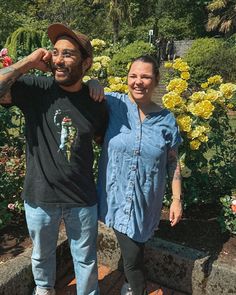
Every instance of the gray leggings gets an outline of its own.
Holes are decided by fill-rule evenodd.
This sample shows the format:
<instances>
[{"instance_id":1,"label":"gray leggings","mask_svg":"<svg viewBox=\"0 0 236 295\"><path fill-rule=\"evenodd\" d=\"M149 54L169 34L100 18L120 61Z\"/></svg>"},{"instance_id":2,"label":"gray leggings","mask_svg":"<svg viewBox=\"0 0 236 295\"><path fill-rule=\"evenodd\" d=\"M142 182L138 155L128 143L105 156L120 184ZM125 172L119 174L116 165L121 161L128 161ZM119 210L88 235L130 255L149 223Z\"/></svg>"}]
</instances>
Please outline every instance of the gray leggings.
<instances>
[{"instance_id":1,"label":"gray leggings","mask_svg":"<svg viewBox=\"0 0 236 295\"><path fill-rule=\"evenodd\" d=\"M133 295L147 295L146 287L146 283L144 267L144 250L145 244L137 242L133 240L126 235L114 229L121 251L123 260L124 270L125 275L127 280L131 287Z\"/></svg>"}]
</instances>

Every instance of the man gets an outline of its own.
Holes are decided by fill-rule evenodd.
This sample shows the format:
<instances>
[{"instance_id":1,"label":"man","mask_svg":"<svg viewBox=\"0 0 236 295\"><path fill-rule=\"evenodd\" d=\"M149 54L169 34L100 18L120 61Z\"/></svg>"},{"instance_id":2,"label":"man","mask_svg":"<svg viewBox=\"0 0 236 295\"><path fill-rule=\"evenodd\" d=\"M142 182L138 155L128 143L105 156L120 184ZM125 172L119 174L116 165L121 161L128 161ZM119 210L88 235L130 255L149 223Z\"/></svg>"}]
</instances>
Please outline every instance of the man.
<instances>
[{"instance_id":1,"label":"man","mask_svg":"<svg viewBox=\"0 0 236 295\"><path fill-rule=\"evenodd\" d=\"M97 275L96 242L97 234L97 201L92 169L93 157L92 140L101 138L105 130L106 114L104 103L95 102L90 98L88 87L82 84L82 79L86 71L92 66L92 46L87 36L74 32L62 24L54 24L48 27L48 35L54 46L52 52L40 48L35 51L25 58L9 67L0 70L0 104L9 106L16 105L21 109L25 116L26 132L26 147L27 165L25 181L22 196L24 200L27 225L33 242L32 267L36 287L33 294L42 295L55 295L54 287L56 274L56 248L59 228L62 218L64 221L73 260L77 283L77 295L99 294ZM37 77L33 75L23 75L32 69L47 71L51 68L54 77Z\"/></svg>"}]
</instances>

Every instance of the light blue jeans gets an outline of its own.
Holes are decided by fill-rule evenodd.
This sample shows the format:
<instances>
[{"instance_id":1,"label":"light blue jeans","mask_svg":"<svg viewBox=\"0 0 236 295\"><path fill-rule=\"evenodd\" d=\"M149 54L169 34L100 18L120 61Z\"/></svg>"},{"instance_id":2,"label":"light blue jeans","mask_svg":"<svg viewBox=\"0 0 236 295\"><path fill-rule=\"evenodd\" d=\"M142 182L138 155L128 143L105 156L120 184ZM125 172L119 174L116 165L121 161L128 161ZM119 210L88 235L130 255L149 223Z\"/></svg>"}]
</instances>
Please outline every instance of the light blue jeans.
<instances>
[{"instance_id":1,"label":"light blue jeans","mask_svg":"<svg viewBox=\"0 0 236 295\"><path fill-rule=\"evenodd\" d=\"M32 263L32 269L35 283L38 287L48 289L54 288L56 276L56 250L60 224L62 219L64 220L67 235L73 260L75 273L77 284L77 295L99 295L96 246L97 234L97 205L90 207L81 207L69 208L38 206L32 203L25 201L25 211L27 224L30 236L33 242Z\"/></svg>"}]
</instances>

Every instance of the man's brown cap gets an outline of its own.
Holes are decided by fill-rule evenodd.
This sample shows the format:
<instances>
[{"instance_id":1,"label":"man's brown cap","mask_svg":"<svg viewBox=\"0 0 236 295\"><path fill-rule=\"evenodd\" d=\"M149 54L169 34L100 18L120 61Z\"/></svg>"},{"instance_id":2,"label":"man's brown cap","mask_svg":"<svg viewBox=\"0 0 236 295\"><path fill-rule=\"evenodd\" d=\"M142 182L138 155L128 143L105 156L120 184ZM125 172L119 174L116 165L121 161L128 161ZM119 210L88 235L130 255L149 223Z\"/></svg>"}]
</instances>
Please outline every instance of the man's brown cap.
<instances>
[{"instance_id":1,"label":"man's brown cap","mask_svg":"<svg viewBox=\"0 0 236 295\"><path fill-rule=\"evenodd\" d=\"M66 36L68 36L76 41L80 48L81 52L84 57L92 57L93 55L93 49L90 41L88 37L85 35L79 32L75 32L66 26L60 23L56 23L51 25L48 27L48 36L52 43L53 44L55 44L59 37Z\"/></svg>"}]
</instances>

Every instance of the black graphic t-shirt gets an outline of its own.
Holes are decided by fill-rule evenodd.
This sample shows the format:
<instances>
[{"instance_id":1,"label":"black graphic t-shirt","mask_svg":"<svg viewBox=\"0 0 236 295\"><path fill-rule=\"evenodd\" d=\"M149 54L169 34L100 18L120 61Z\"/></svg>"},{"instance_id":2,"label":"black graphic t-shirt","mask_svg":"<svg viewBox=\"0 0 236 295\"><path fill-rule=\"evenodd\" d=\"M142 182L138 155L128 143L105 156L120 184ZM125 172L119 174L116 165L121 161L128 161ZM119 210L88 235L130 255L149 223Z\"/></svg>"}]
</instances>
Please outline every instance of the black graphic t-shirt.
<instances>
[{"instance_id":1,"label":"black graphic t-shirt","mask_svg":"<svg viewBox=\"0 0 236 295\"><path fill-rule=\"evenodd\" d=\"M23 199L34 202L37 204L76 206L91 206L95 204L97 200L92 168L93 164L93 154L92 141L95 137L103 136L106 127L107 115L105 103L101 103L95 102L90 98L88 88L84 84L80 91L71 93L61 89L52 77L38 77L27 75L20 78L12 87L12 96L13 104L19 107L22 111L25 117L26 129L26 164L27 166L24 187L22 195Z\"/></svg>"}]
</instances>

